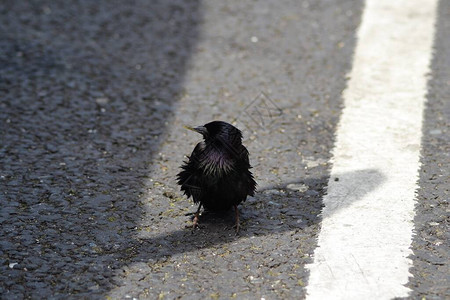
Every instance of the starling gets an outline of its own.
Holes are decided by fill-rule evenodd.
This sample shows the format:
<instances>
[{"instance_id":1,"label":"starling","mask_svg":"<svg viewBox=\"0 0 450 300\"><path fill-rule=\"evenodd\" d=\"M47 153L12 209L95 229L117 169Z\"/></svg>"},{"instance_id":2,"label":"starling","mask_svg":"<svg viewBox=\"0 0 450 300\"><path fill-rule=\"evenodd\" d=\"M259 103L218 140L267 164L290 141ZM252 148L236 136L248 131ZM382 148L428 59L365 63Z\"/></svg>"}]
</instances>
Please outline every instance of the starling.
<instances>
[{"instance_id":1,"label":"starling","mask_svg":"<svg viewBox=\"0 0 450 300\"><path fill-rule=\"evenodd\" d=\"M193 229L197 226L200 210L202 206L209 211L224 211L234 207L236 219L236 232L239 232L239 212L237 207L241 202L245 201L248 195L253 196L256 188L256 183L250 170L251 168L249 161L249 152L242 144L242 135L240 130L228 123L221 121L214 121L196 128L184 127L202 134L204 141L197 144L192 153L182 167L182 171L177 176L178 184L181 185L181 189L188 198L192 196L195 204L199 204L193 220Z\"/></svg>"}]
</instances>

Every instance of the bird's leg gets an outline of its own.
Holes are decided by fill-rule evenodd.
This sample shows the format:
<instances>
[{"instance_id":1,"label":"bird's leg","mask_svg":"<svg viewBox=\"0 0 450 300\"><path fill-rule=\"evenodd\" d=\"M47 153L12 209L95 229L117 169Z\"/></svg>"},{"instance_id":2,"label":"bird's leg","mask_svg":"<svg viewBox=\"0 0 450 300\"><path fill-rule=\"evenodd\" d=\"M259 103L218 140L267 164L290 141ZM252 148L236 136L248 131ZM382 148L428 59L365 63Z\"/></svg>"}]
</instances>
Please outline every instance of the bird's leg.
<instances>
[{"instance_id":1,"label":"bird's leg","mask_svg":"<svg viewBox=\"0 0 450 300\"><path fill-rule=\"evenodd\" d=\"M235 226L234 226L236 229L236 234L238 234L240 228L239 211L237 205L234 205L235 215Z\"/></svg>"},{"instance_id":2,"label":"bird's leg","mask_svg":"<svg viewBox=\"0 0 450 300\"><path fill-rule=\"evenodd\" d=\"M194 215L193 223L192 228L195 229L198 225L199 213L202 205L201 202L195 214Z\"/></svg>"}]
</instances>

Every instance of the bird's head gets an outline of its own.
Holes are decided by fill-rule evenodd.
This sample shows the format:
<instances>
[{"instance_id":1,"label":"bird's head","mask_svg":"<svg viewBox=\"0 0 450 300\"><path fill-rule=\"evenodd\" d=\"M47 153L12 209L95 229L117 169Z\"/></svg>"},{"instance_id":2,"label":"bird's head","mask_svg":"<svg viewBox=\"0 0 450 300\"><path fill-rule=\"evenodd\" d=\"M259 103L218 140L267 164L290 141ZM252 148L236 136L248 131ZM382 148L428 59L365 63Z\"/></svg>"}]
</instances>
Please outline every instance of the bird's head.
<instances>
[{"instance_id":1,"label":"bird's head","mask_svg":"<svg viewBox=\"0 0 450 300\"><path fill-rule=\"evenodd\" d=\"M232 125L228 123L221 121L214 121L204 125L193 128L188 126L185 126L186 129L192 130L201 134L206 142L213 142L217 140L228 143L233 145L240 144L242 140L242 136L241 131Z\"/></svg>"}]
</instances>

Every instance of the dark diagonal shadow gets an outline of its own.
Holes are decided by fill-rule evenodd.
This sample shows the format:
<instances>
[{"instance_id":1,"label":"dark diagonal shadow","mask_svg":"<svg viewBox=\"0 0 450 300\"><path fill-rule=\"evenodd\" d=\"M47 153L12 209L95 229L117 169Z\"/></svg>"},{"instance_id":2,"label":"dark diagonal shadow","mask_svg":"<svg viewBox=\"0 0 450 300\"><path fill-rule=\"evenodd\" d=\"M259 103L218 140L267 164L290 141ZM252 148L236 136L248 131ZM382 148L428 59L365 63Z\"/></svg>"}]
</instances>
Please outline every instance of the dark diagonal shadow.
<instances>
[{"instance_id":1,"label":"dark diagonal shadow","mask_svg":"<svg viewBox=\"0 0 450 300\"><path fill-rule=\"evenodd\" d=\"M122 251L130 241L132 233L143 213L140 197L144 192L150 164L154 159L173 114L173 108L181 94L186 67L198 39L198 25L201 21L200 1L108 1L80 1L72 2L60 1L2 1L0 5L0 201L0 295L8 299L63 297L69 295L92 299L104 295L113 284L112 279L115 270L123 267L126 253Z\"/></svg>"}]
</instances>

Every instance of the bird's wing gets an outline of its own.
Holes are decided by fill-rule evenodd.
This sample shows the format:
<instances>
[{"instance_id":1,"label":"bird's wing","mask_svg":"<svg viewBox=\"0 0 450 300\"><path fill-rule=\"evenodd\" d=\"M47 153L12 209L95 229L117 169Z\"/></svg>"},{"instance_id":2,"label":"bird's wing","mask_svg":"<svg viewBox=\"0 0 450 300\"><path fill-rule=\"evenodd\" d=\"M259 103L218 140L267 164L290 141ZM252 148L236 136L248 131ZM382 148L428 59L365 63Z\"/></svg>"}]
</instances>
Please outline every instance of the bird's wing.
<instances>
[{"instance_id":1,"label":"bird's wing","mask_svg":"<svg viewBox=\"0 0 450 300\"><path fill-rule=\"evenodd\" d=\"M239 151L239 158L241 162L242 162L245 168L251 168L249 160L249 153L245 146L241 145Z\"/></svg>"},{"instance_id":2,"label":"bird's wing","mask_svg":"<svg viewBox=\"0 0 450 300\"><path fill-rule=\"evenodd\" d=\"M179 173L177 177L179 186L181 184L181 190L185 193L188 198L192 195L195 203L200 201L202 193L202 183L201 170L199 167L200 163L200 159L206 145L202 142L197 144L192 153L188 158L184 165L180 168L184 169Z\"/></svg>"},{"instance_id":3,"label":"bird's wing","mask_svg":"<svg viewBox=\"0 0 450 300\"><path fill-rule=\"evenodd\" d=\"M257 184L250 169L252 168L249 161L249 153L245 146L241 145L240 152L240 157L242 164L242 169L241 169L243 174L242 176L244 179L244 185L246 186L247 194L248 195L253 196L256 189Z\"/></svg>"}]
</instances>

